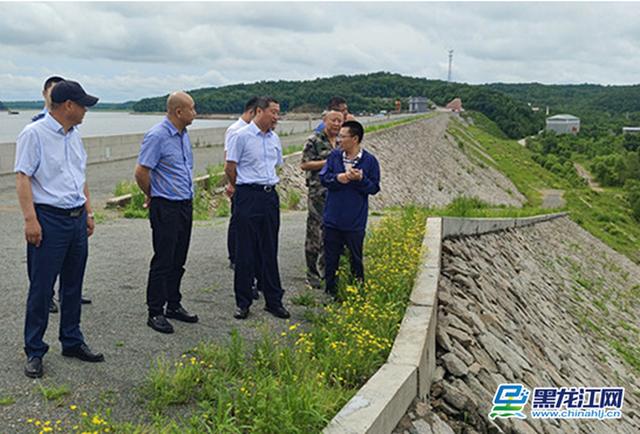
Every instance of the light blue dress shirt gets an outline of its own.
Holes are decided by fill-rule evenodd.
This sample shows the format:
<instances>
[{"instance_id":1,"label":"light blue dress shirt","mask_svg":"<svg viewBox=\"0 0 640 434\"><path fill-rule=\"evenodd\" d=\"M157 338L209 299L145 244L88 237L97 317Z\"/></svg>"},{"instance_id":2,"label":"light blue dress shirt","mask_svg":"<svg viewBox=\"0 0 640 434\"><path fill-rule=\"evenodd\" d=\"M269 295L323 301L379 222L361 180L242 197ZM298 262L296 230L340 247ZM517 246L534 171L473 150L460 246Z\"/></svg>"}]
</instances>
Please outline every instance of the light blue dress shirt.
<instances>
[{"instance_id":1,"label":"light blue dress shirt","mask_svg":"<svg viewBox=\"0 0 640 434\"><path fill-rule=\"evenodd\" d=\"M193 155L190 141L186 128L182 133L165 117L163 121L151 128L145 135L142 142L138 160L138 164L151 169L151 197L161 197L171 200L185 200L192 199L194 191L192 179Z\"/></svg>"},{"instance_id":2,"label":"light blue dress shirt","mask_svg":"<svg viewBox=\"0 0 640 434\"><path fill-rule=\"evenodd\" d=\"M276 173L276 167L283 164L282 148L280 140L277 134L271 130L266 133L262 132L253 121L248 125L238 130L235 134L231 136L226 160L238 163L236 185L248 184L275 185L280 181Z\"/></svg>"},{"instance_id":3,"label":"light blue dress shirt","mask_svg":"<svg viewBox=\"0 0 640 434\"><path fill-rule=\"evenodd\" d=\"M84 149L82 140L76 128L72 127L65 135L62 125L55 120L50 114L46 114L43 118L26 126L17 138L14 171L23 173L31 178L33 202L37 204L43 204L66 209L82 206L86 201L84 190L87 155Z\"/></svg>"}]
</instances>

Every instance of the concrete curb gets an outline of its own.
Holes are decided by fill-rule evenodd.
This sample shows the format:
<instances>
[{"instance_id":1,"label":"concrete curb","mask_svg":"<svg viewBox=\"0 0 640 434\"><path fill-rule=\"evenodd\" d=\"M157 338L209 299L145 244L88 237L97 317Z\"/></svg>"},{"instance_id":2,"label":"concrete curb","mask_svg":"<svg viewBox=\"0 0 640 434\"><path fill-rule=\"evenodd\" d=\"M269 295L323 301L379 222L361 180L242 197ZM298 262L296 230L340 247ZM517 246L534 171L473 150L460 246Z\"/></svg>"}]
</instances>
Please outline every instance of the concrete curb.
<instances>
[{"instance_id":1,"label":"concrete curb","mask_svg":"<svg viewBox=\"0 0 640 434\"><path fill-rule=\"evenodd\" d=\"M460 236L477 235L531 225L567 216L566 212L522 218L476 219L441 217L427 218L425 237L423 241L422 266L418 272L407 309L387 361L340 411L322 431L326 434L387 434L393 430L404 415L415 398L424 399L428 397L436 363L437 293L441 262L442 241L447 238Z\"/></svg>"},{"instance_id":2,"label":"concrete curb","mask_svg":"<svg viewBox=\"0 0 640 434\"><path fill-rule=\"evenodd\" d=\"M474 235L486 234L491 232L502 231L507 229L526 226L566 216L567 212L558 213L535 216L523 218L467 218L445 217L442 220L442 238L445 239L450 237Z\"/></svg>"}]
</instances>

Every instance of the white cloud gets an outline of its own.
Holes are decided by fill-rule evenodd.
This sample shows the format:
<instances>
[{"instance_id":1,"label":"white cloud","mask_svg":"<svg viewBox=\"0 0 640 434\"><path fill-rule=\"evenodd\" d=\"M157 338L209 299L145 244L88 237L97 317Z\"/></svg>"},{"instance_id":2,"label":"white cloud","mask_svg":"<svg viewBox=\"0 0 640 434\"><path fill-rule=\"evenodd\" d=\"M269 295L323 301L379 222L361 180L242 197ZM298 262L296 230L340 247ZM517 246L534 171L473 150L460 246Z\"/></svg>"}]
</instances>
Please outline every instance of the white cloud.
<instances>
[{"instance_id":1,"label":"white cloud","mask_svg":"<svg viewBox=\"0 0 640 434\"><path fill-rule=\"evenodd\" d=\"M0 3L0 100L39 98L41 82L49 75L58 74L79 80L105 101L120 101L164 94L176 88L187 89L261 80L306 79L337 74L365 73L382 70L445 80L447 72L447 49L454 49L453 79L475 83L502 81L513 82L580 83L636 83L639 75L640 8L636 4L616 3L351 3L341 2L319 3L110 3Z\"/></svg>"}]
</instances>

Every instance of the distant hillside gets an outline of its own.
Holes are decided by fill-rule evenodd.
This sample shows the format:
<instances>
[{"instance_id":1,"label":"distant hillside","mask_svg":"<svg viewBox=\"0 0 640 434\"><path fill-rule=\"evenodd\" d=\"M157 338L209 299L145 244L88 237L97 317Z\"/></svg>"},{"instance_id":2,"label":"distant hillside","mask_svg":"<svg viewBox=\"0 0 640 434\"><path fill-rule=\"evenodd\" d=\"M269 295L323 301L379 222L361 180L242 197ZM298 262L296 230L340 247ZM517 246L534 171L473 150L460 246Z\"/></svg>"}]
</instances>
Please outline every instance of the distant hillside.
<instances>
[{"instance_id":1,"label":"distant hillside","mask_svg":"<svg viewBox=\"0 0 640 434\"><path fill-rule=\"evenodd\" d=\"M41 100L39 101L7 101L3 104L5 104L6 108L10 108L16 110L39 110L44 106L44 102ZM134 101L130 101L122 103L104 103L100 102L91 110L117 110L132 111L134 103Z\"/></svg>"},{"instance_id":2,"label":"distant hillside","mask_svg":"<svg viewBox=\"0 0 640 434\"><path fill-rule=\"evenodd\" d=\"M351 112L377 112L381 110L393 110L395 99L401 99L405 108L409 96L425 96L439 105L444 105L453 98L461 97L465 108L479 111L494 120L509 137L521 137L538 131L543 126L543 117L532 112L526 104L497 91L486 87L417 78L382 72L372 74L348 76L343 75L304 81L266 81L249 84L241 84L212 88L195 89L189 92L195 99L199 113L241 113L244 102L253 95L270 95L279 100L283 111L290 111L302 106L315 107L319 112L333 95L339 95L347 98ZM166 97L166 96L144 99L134 104L133 109L140 112L155 112L164 110Z\"/></svg>"},{"instance_id":3,"label":"distant hillside","mask_svg":"<svg viewBox=\"0 0 640 434\"><path fill-rule=\"evenodd\" d=\"M519 84L512 84L496 83L487 85L486 88L504 93L521 102L530 103L543 109L548 105L552 114L568 112L579 116L590 116L596 113L606 113L612 116L636 112L640 112L640 85L618 86L606 86L589 84L573 85L545 85L537 83Z\"/></svg>"},{"instance_id":4,"label":"distant hillside","mask_svg":"<svg viewBox=\"0 0 640 434\"><path fill-rule=\"evenodd\" d=\"M7 109L5 105L0 101L0 111L6 111Z\"/></svg>"}]
</instances>

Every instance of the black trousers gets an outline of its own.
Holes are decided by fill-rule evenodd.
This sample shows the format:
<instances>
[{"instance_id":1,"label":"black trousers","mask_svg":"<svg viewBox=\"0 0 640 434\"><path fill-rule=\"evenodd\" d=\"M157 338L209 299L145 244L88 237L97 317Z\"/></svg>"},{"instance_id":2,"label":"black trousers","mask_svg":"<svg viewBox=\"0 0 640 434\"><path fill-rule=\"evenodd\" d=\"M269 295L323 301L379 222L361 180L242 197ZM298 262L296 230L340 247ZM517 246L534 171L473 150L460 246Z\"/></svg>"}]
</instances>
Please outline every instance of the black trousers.
<instances>
[{"instance_id":1,"label":"black trousers","mask_svg":"<svg viewBox=\"0 0 640 434\"><path fill-rule=\"evenodd\" d=\"M237 233L237 224L234 218L235 200L235 195L231 197L231 216L229 221L227 237L228 258L231 263L235 264L236 239Z\"/></svg>"},{"instance_id":2,"label":"black trousers","mask_svg":"<svg viewBox=\"0 0 640 434\"><path fill-rule=\"evenodd\" d=\"M324 227L325 274L326 292L333 295L337 294L337 280L336 276L339 265L339 261L345 245L350 253L350 259L351 271L354 277L359 280L364 280L363 256L363 246L365 235L365 231L342 231L332 228Z\"/></svg>"},{"instance_id":3,"label":"black trousers","mask_svg":"<svg viewBox=\"0 0 640 434\"><path fill-rule=\"evenodd\" d=\"M282 307L282 299L284 292L281 286L277 257L278 251L278 237L280 221L279 198L274 188L255 185L237 185L235 193L234 213L232 218L237 222L236 237L234 288L237 307L248 308L252 303L253 299L251 290L254 276L257 280L257 286L264 294L266 305L273 308Z\"/></svg>"},{"instance_id":4,"label":"black trousers","mask_svg":"<svg viewBox=\"0 0 640 434\"><path fill-rule=\"evenodd\" d=\"M152 231L152 236L154 255L151 261L147 289L147 303L150 316L163 315L165 305L170 309L177 309L180 305L181 299L180 286L189 247L192 227L192 200L173 201L158 197L154 197L151 201L149 215Z\"/></svg>"}]
</instances>

